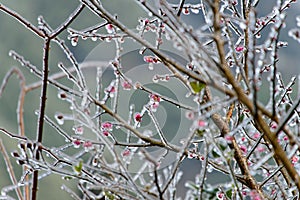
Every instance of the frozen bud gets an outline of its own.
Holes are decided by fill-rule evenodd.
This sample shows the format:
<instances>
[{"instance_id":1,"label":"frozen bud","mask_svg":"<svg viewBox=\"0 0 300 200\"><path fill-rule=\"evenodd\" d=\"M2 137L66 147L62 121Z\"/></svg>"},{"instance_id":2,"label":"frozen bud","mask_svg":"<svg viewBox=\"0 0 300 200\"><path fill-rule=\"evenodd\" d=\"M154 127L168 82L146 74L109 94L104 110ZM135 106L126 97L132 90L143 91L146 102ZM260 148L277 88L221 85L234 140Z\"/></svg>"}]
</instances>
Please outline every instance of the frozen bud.
<instances>
[{"instance_id":1,"label":"frozen bud","mask_svg":"<svg viewBox=\"0 0 300 200\"><path fill-rule=\"evenodd\" d=\"M207 122L203 120L198 120L197 125L199 128L202 128L207 126Z\"/></svg>"},{"instance_id":2,"label":"frozen bud","mask_svg":"<svg viewBox=\"0 0 300 200\"><path fill-rule=\"evenodd\" d=\"M159 45L163 44L163 42L162 38L157 38L156 43L157 41L157 45Z\"/></svg>"},{"instance_id":3,"label":"frozen bud","mask_svg":"<svg viewBox=\"0 0 300 200\"><path fill-rule=\"evenodd\" d=\"M253 137L254 139L258 139L260 137L260 133L259 132L255 132L257 133L254 133Z\"/></svg>"},{"instance_id":4,"label":"frozen bud","mask_svg":"<svg viewBox=\"0 0 300 200\"><path fill-rule=\"evenodd\" d=\"M150 22L148 18L147 18L143 20L144 24L145 25L146 25Z\"/></svg>"},{"instance_id":5,"label":"frozen bud","mask_svg":"<svg viewBox=\"0 0 300 200\"><path fill-rule=\"evenodd\" d=\"M21 149L25 150L25 144L22 142L18 144L19 149Z\"/></svg>"},{"instance_id":6,"label":"frozen bud","mask_svg":"<svg viewBox=\"0 0 300 200\"><path fill-rule=\"evenodd\" d=\"M291 159L291 160L293 164L298 162L299 159L298 156L293 156Z\"/></svg>"},{"instance_id":7,"label":"frozen bud","mask_svg":"<svg viewBox=\"0 0 300 200\"><path fill-rule=\"evenodd\" d=\"M188 158L190 159L194 159L192 158L198 157L196 156L198 155L193 152L188 152Z\"/></svg>"},{"instance_id":8,"label":"frozen bud","mask_svg":"<svg viewBox=\"0 0 300 200\"><path fill-rule=\"evenodd\" d=\"M190 13L189 9L188 8L184 8L182 11L183 14L185 15L189 15Z\"/></svg>"},{"instance_id":9,"label":"frozen bud","mask_svg":"<svg viewBox=\"0 0 300 200\"><path fill-rule=\"evenodd\" d=\"M142 120L142 115L140 113L136 113L134 116L135 121L137 122L141 122Z\"/></svg>"},{"instance_id":10,"label":"frozen bud","mask_svg":"<svg viewBox=\"0 0 300 200\"><path fill-rule=\"evenodd\" d=\"M217 199L222 200L224 197L224 193L222 192L218 192L217 195Z\"/></svg>"},{"instance_id":11,"label":"frozen bud","mask_svg":"<svg viewBox=\"0 0 300 200\"><path fill-rule=\"evenodd\" d=\"M107 24L105 27L108 33L110 33L110 34L114 32L114 28L112 24Z\"/></svg>"},{"instance_id":12,"label":"frozen bud","mask_svg":"<svg viewBox=\"0 0 300 200\"><path fill-rule=\"evenodd\" d=\"M74 127L75 134L81 134L79 135L83 134L84 129L83 126L76 126L78 127Z\"/></svg>"},{"instance_id":13,"label":"frozen bud","mask_svg":"<svg viewBox=\"0 0 300 200\"><path fill-rule=\"evenodd\" d=\"M16 162L18 163L16 164L23 165L25 164L25 161L21 160L17 160Z\"/></svg>"},{"instance_id":14,"label":"frozen bud","mask_svg":"<svg viewBox=\"0 0 300 200\"><path fill-rule=\"evenodd\" d=\"M194 112L190 111L186 111L185 116L186 118L190 120L194 119Z\"/></svg>"},{"instance_id":15,"label":"frozen bud","mask_svg":"<svg viewBox=\"0 0 300 200\"><path fill-rule=\"evenodd\" d=\"M56 113L55 115L55 119L56 119L58 124L61 125L65 124L64 123L64 115L61 113Z\"/></svg>"},{"instance_id":16,"label":"frozen bud","mask_svg":"<svg viewBox=\"0 0 300 200\"><path fill-rule=\"evenodd\" d=\"M247 147L243 145L240 145L240 149L245 155L247 152Z\"/></svg>"},{"instance_id":17,"label":"frozen bud","mask_svg":"<svg viewBox=\"0 0 300 200\"><path fill-rule=\"evenodd\" d=\"M103 122L101 126L102 128L103 129L111 131L113 129L113 125L109 122L104 122L104 124Z\"/></svg>"},{"instance_id":18,"label":"frozen bud","mask_svg":"<svg viewBox=\"0 0 300 200\"><path fill-rule=\"evenodd\" d=\"M85 151L89 151L90 150L93 148L93 145L91 141L86 141L83 143L83 147L85 148Z\"/></svg>"},{"instance_id":19,"label":"frozen bud","mask_svg":"<svg viewBox=\"0 0 300 200\"><path fill-rule=\"evenodd\" d=\"M144 56L144 61L148 63L153 63L154 61L152 56Z\"/></svg>"},{"instance_id":20,"label":"frozen bud","mask_svg":"<svg viewBox=\"0 0 300 200\"><path fill-rule=\"evenodd\" d=\"M234 139L235 138L231 135L227 135L229 134L225 135L224 139L229 143L231 143Z\"/></svg>"},{"instance_id":21,"label":"frozen bud","mask_svg":"<svg viewBox=\"0 0 300 200\"><path fill-rule=\"evenodd\" d=\"M67 94L64 92L59 92L58 94L58 98L61 98L59 99L65 100L67 98Z\"/></svg>"},{"instance_id":22,"label":"frozen bud","mask_svg":"<svg viewBox=\"0 0 300 200\"><path fill-rule=\"evenodd\" d=\"M73 142L74 149L75 148L79 148L81 144L81 141L79 139L75 139Z\"/></svg>"},{"instance_id":23,"label":"frozen bud","mask_svg":"<svg viewBox=\"0 0 300 200\"><path fill-rule=\"evenodd\" d=\"M77 46L77 45L79 38L77 35L75 38L74 36L71 40L71 45L73 46Z\"/></svg>"},{"instance_id":24,"label":"frozen bud","mask_svg":"<svg viewBox=\"0 0 300 200\"><path fill-rule=\"evenodd\" d=\"M103 131L103 135L107 137L109 135L109 131Z\"/></svg>"},{"instance_id":25,"label":"frozen bud","mask_svg":"<svg viewBox=\"0 0 300 200\"><path fill-rule=\"evenodd\" d=\"M149 96L151 101L154 102L160 102L161 100L160 96L155 94L150 94Z\"/></svg>"},{"instance_id":26,"label":"frozen bud","mask_svg":"<svg viewBox=\"0 0 300 200\"><path fill-rule=\"evenodd\" d=\"M277 123L273 122L272 122L270 126L271 129L275 130L277 127Z\"/></svg>"},{"instance_id":27,"label":"frozen bud","mask_svg":"<svg viewBox=\"0 0 300 200\"><path fill-rule=\"evenodd\" d=\"M107 88L106 91L107 93L111 93L110 94L115 92L116 90L114 86L111 86Z\"/></svg>"},{"instance_id":28,"label":"frozen bud","mask_svg":"<svg viewBox=\"0 0 300 200\"><path fill-rule=\"evenodd\" d=\"M142 86L141 83L137 82L135 84L135 89L141 89Z\"/></svg>"},{"instance_id":29,"label":"frozen bud","mask_svg":"<svg viewBox=\"0 0 300 200\"><path fill-rule=\"evenodd\" d=\"M126 90L130 90L132 88L132 84L128 81L123 81L122 84L123 89Z\"/></svg>"},{"instance_id":30,"label":"frozen bud","mask_svg":"<svg viewBox=\"0 0 300 200\"><path fill-rule=\"evenodd\" d=\"M34 150L35 146L36 147L35 143L34 145L30 142L28 142L26 146L27 146L27 149Z\"/></svg>"},{"instance_id":31,"label":"frozen bud","mask_svg":"<svg viewBox=\"0 0 300 200\"><path fill-rule=\"evenodd\" d=\"M16 151L15 151L11 153L12 156L16 158L20 157L19 153Z\"/></svg>"},{"instance_id":32,"label":"frozen bud","mask_svg":"<svg viewBox=\"0 0 300 200\"><path fill-rule=\"evenodd\" d=\"M122 156L125 157L129 156L131 152L130 149L126 148L122 153Z\"/></svg>"},{"instance_id":33,"label":"frozen bud","mask_svg":"<svg viewBox=\"0 0 300 200\"><path fill-rule=\"evenodd\" d=\"M244 50L244 46L238 46L235 48L236 52L242 52Z\"/></svg>"},{"instance_id":34,"label":"frozen bud","mask_svg":"<svg viewBox=\"0 0 300 200\"><path fill-rule=\"evenodd\" d=\"M151 105L151 110L152 112L156 112L158 107L159 107L159 102L153 102Z\"/></svg>"}]
</instances>

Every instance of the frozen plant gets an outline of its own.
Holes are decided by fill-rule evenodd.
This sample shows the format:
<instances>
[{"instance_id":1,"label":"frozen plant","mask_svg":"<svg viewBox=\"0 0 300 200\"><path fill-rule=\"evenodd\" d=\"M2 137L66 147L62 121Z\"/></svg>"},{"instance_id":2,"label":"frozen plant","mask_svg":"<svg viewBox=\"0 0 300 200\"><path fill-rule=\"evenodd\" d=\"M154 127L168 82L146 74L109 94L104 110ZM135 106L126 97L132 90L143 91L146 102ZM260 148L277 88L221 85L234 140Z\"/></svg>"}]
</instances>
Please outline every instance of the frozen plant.
<instances>
[{"instance_id":1,"label":"frozen plant","mask_svg":"<svg viewBox=\"0 0 300 200\"><path fill-rule=\"evenodd\" d=\"M15 51L10 51L9 55L33 75L41 80L27 85L26 77L20 68L11 68L4 78L0 90L1 96L11 76L16 74L20 82L20 90L17 113L17 134L1 124L0 132L19 142L11 154L22 170L22 176L18 177L13 170L11 160L2 143L0 147L12 184L2 188L0 198L37 199L40 179L57 173L67 181L71 179L76 181L78 191L73 191L65 185L61 187L74 199L254 199L287 199L300 198L299 158L300 154L300 116L299 73L285 81L279 70L280 49L289 47L287 41L281 41L280 34L286 27L286 17L289 13L289 9L295 5L296 0L278 0L271 3L272 9L268 14L259 13L262 0L201 0L197 1L133 0L145 13L135 22L136 28L132 29L124 24L118 14L109 10L101 0L78 0L78 7L58 26L54 28L40 15L37 24L31 23L18 13L1 4L0 10L15 19L33 34L43 40L41 69ZM113 58L106 60L78 62L72 49L80 48L79 43L85 43L87 38L96 43L109 45L114 48ZM31 90L41 90L37 109L36 136L34 140L26 136L23 110L27 111L25 101ZM55 106L49 106L47 92L49 88L57 90L58 97L57 102L65 101L68 112L56 110ZM80 21L84 10L95 16L98 23L78 29L72 22ZM193 179L180 183L187 172L182 166L186 161L191 169L196 162L199 169ZM60 143L49 144L44 141L46 124L52 128ZM51 61L51 54L59 49L63 51L68 61ZM216 184L210 183L210 176L219 171L227 177ZM299 43L300 29L292 28L288 34ZM196 15L200 27L190 23ZM57 62L58 72L48 71ZM259 97L264 94L267 102L262 102ZM184 194L176 191L185 186ZM63 38L63 33L67 33L69 37ZM299 27L299 16L295 20ZM55 111L51 116L49 110Z\"/></svg>"}]
</instances>

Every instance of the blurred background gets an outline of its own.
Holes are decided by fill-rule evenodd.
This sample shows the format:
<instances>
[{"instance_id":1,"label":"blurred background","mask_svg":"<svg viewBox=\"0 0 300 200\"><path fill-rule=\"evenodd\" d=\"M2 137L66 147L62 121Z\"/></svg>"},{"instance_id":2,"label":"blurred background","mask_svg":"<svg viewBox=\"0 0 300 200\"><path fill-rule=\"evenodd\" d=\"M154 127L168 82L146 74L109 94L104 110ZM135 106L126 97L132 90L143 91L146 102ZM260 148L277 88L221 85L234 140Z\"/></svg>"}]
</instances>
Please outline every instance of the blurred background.
<instances>
[{"instance_id":1,"label":"blurred background","mask_svg":"<svg viewBox=\"0 0 300 200\"><path fill-rule=\"evenodd\" d=\"M20 24L16 20L0 11L0 82L8 71L8 70L15 66L21 69L26 78L26 85L38 81L36 77L20 66L20 64L7 55L10 50L14 50L41 70L43 41ZM52 28L56 28L79 4L78 1L70 0L53 0L49 1L33 0L27 0L23 1L15 0L0 0L0 3L14 10L36 26L37 24L37 17L42 15ZM280 35L281 40L287 41L289 44L288 48L283 48L279 51L280 55L278 66L283 75L284 79L287 84L291 77L300 74L299 58L300 46L297 42L288 37L288 30L296 26L295 16L300 15L300 3L296 3L290 10L286 20L286 27ZM0 126L14 133L18 133L17 124L16 113L19 90L19 82L16 76L12 76L0 100ZM139 17L148 15L144 10L137 6L134 0L102 0L104 7L112 13L118 13L118 18L132 30L137 26ZM39 181L39 199L71 199L67 193L60 190L60 185L67 183L60 176L52 175ZM37 116L33 113L39 106L39 100L40 90L38 89L26 96L25 103L24 117L25 123L25 134L31 139L35 140ZM70 47L78 61L82 62L98 44L96 42L80 40L77 46L73 47L67 39L67 32L65 31L59 37L66 41L66 45ZM63 102L57 100L57 90L50 87L48 93L48 98L47 115L54 116L56 111L68 111L68 106ZM86 8L71 26L78 30L97 24L100 21ZM62 51L57 48L56 45L52 45L52 49L50 53L50 74L54 73L58 71L57 62L62 61L68 63L66 58ZM189 173L185 174L182 181L190 180L194 181L194 174L199 171L200 163L196 161L188 161L183 164L183 169L188 169ZM46 145L57 144L61 138L58 134L54 134L52 129L47 124L45 127L44 141ZM0 189L11 184L2 155L0 157ZM202 25L203 21L202 16L192 14L188 16L184 16L184 20L196 28ZM277 2L275 1L265 1L258 6L259 10L258 15L262 16L271 12L272 6ZM6 149L9 153L16 149L16 142L1 133L0 134L0 139L2 139ZM21 172L16 164L14 159L11 158L18 179L22 176ZM213 182L219 174L215 173L210 178ZM71 181L66 184L75 189L74 183ZM105 55L105 49L100 57L109 57L112 55ZM268 97L261 96L261 100L266 102ZM191 4L200 1L194 0L190 0ZM178 0L172 0L173 4Z\"/></svg>"}]
</instances>

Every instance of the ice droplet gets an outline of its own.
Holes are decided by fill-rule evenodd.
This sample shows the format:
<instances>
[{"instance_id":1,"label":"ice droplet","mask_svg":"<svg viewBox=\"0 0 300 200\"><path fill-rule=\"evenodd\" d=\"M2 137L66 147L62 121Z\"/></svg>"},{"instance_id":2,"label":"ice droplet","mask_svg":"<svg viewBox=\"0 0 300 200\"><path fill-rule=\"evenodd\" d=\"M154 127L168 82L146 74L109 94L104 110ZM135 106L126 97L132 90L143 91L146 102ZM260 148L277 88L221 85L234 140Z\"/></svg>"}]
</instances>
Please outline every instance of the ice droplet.
<instances>
[{"instance_id":1,"label":"ice droplet","mask_svg":"<svg viewBox=\"0 0 300 200\"><path fill-rule=\"evenodd\" d=\"M296 17L297 25L299 28L300 26L300 15Z\"/></svg>"},{"instance_id":2,"label":"ice droplet","mask_svg":"<svg viewBox=\"0 0 300 200\"><path fill-rule=\"evenodd\" d=\"M78 37L74 37L76 38L71 39L71 45L75 47L76 46L77 46L78 41Z\"/></svg>"},{"instance_id":3,"label":"ice droplet","mask_svg":"<svg viewBox=\"0 0 300 200\"><path fill-rule=\"evenodd\" d=\"M145 52L146 48L147 47L142 47L139 51L140 56L141 55Z\"/></svg>"},{"instance_id":4,"label":"ice droplet","mask_svg":"<svg viewBox=\"0 0 300 200\"><path fill-rule=\"evenodd\" d=\"M261 34L259 33L258 33L254 36L258 39L261 38Z\"/></svg>"},{"instance_id":5,"label":"ice droplet","mask_svg":"<svg viewBox=\"0 0 300 200\"><path fill-rule=\"evenodd\" d=\"M154 68L153 63L149 63L149 67L148 65L149 70L153 70Z\"/></svg>"},{"instance_id":6,"label":"ice droplet","mask_svg":"<svg viewBox=\"0 0 300 200\"><path fill-rule=\"evenodd\" d=\"M213 167L210 165L208 165L207 168L207 172L210 173L213 171Z\"/></svg>"},{"instance_id":7,"label":"ice droplet","mask_svg":"<svg viewBox=\"0 0 300 200\"><path fill-rule=\"evenodd\" d=\"M13 56L14 53L11 49L11 52L10 50L8 54L10 57Z\"/></svg>"},{"instance_id":8,"label":"ice droplet","mask_svg":"<svg viewBox=\"0 0 300 200\"><path fill-rule=\"evenodd\" d=\"M98 37L97 39L97 36L94 36L92 37L91 38L92 41L97 41Z\"/></svg>"},{"instance_id":9,"label":"ice droplet","mask_svg":"<svg viewBox=\"0 0 300 200\"><path fill-rule=\"evenodd\" d=\"M58 124L61 125L65 124L64 123L64 117L62 113L56 113L55 115L55 119L56 119Z\"/></svg>"},{"instance_id":10,"label":"ice droplet","mask_svg":"<svg viewBox=\"0 0 300 200\"><path fill-rule=\"evenodd\" d=\"M192 8L190 9L192 13L197 14L199 13L199 9L197 8Z\"/></svg>"},{"instance_id":11,"label":"ice droplet","mask_svg":"<svg viewBox=\"0 0 300 200\"><path fill-rule=\"evenodd\" d=\"M186 98L190 97L192 93L190 92L188 92L185 96Z\"/></svg>"},{"instance_id":12,"label":"ice droplet","mask_svg":"<svg viewBox=\"0 0 300 200\"><path fill-rule=\"evenodd\" d=\"M239 25L241 29L245 30L247 27L245 23L241 22L240 21Z\"/></svg>"},{"instance_id":13,"label":"ice droplet","mask_svg":"<svg viewBox=\"0 0 300 200\"><path fill-rule=\"evenodd\" d=\"M153 77L152 81L155 83L158 83L158 79L154 77Z\"/></svg>"}]
</instances>

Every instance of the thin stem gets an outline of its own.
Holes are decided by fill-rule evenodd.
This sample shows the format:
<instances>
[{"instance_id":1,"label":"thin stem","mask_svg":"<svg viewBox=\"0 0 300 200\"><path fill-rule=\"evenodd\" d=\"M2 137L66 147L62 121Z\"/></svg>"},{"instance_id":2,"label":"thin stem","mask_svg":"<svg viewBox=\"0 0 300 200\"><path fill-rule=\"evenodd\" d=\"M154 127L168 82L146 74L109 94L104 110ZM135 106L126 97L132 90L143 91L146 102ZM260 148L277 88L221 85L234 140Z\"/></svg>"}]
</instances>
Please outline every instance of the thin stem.
<instances>
[{"instance_id":1,"label":"thin stem","mask_svg":"<svg viewBox=\"0 0 300 200\"><path fill-rule=\"evenodd\" d=\"M182 12L182 10L184 6L185 0L181 0L180 5L179 3L179 8L177 14L178 17L180 17L180 15Z\"/></svg>"},{"instance_id":2,"label":"thin stem","mask_svg":"<svg viewBox=\"0 0 300 200\"><path fill-rule=\"evenodd\" d=\"M45 34L31 23L24 18L16 12L12 10L1 4L0 5L0 10L1 10L7 14L11 16L15 19L21 24L34 33L40 37L43 38L45 37Z\"/></svg>"},{"instance_id":3,"label":"thin stem","mask_svg":"<svg viewBox=\"0 0 300 200\"><path fill-rule=\"evenodd\" d=\"M18 182L16 178L15 174L13 170L13 167L11 163L8 155L4 145L1 139L0 140L0 150L5 162L9 176L13 184L16 186L18 185ZM18 197L18 199L22 200L24 199L22 193L20 189L20 187L15 187L15 191Z\"/></svg>"},{"instance_id":4,"label":"thin stem","mask_svg":"<svg viewBox=\"0 0 300 200\"><path fill-rule=\"evenodd\" d=\"M51 39L56 37L57 36L63 31L74 21L84 8L85 6L84 4L80 4L73 13L69 16L65 22L64 22L51 33L49 37Z\"/></svg>"}]
</instances>

